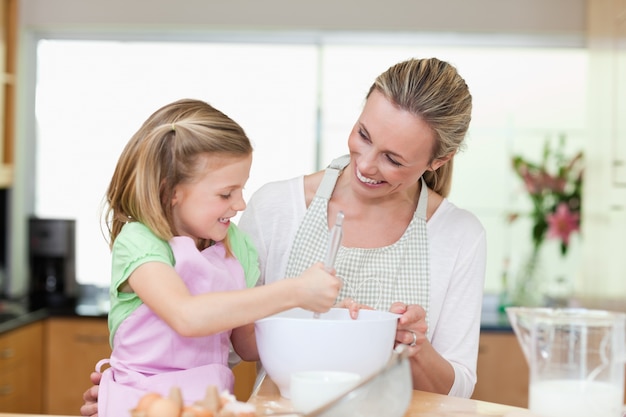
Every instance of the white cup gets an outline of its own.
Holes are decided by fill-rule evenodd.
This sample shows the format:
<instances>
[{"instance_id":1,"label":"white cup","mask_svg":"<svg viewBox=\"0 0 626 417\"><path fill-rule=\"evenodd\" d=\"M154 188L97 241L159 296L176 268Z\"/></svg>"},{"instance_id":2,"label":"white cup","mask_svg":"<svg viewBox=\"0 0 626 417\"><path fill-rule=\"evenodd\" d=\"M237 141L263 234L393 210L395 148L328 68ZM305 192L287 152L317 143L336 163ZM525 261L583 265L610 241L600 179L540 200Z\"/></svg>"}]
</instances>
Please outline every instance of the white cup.
<instances>
[{"instance_id":1,"label":"white cup","mask_svg":"<svg viewBox=\"0 0 626 417\"><path fill-rule=\"evenodd\" d=\"M304 371L291 374L290 383L291 402L294 410L304 413L308 413L336 398L356 386L361 378L359 373L334 371Z\"/></svg>"}]
</instances>

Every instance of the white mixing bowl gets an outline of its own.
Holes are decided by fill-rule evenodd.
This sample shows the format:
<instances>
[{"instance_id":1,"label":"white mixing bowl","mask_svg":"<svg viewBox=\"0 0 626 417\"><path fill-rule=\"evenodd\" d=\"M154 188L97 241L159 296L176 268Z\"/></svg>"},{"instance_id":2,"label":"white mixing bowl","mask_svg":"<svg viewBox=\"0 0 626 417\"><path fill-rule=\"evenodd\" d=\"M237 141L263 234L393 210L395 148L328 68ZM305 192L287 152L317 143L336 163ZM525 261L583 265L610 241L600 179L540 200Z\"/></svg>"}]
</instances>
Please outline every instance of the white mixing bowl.
<instances>
[{"instance_id":1,"label":"white mixing bowl","mask_svg":"<svg viewBox=\"0 0 626 417\"><path fill-rule=\"evenodd\" d=\"M358 373L363 379L379 370L386 364L392 353L399 315L384 311L368 310L361 310L356 320L351 319L347 309L335 308L315 319L312 312L296 308L260 320L255 323L256 339L261 362L268 375L277 385L283 397L290 398L290 379L292 373L304 371L341 371Z\"/></svg>"}]
</instances>

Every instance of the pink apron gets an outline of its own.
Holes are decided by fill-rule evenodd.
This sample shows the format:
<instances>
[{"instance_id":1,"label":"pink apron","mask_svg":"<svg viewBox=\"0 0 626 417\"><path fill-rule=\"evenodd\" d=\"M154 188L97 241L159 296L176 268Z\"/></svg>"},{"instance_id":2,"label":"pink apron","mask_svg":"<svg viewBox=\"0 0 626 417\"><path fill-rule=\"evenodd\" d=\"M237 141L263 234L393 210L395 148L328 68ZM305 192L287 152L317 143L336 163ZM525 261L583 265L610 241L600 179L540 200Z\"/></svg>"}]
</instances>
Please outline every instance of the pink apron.
<instances>
[{"instance_id":1,"label":"pink apron","mask_svg":"<svg viewBox=\"0 0 626 417\"><path fill-rule=\"evenodd\" d=\"M141 305L120 324L114 337L112 353L110 359L98 362L97 368L107 361L111 366L103 372L98 399L98 412L101 417L119 417L130 416L130 411L148 391L168 395L171 387L178 386L181 390L186 404L204 398L208 386L215 385L220 391L225 390L232 392L234 377L228 365L230 331L203 337L181 337L145 305ZM242 267L234 257L225 258L225 249L220 242L199 253L193 240L187 237L174 237L170 242L176 262L175 268L192 294L241 289L245 288L245 281Z\"/></svg>"}]
</instances>

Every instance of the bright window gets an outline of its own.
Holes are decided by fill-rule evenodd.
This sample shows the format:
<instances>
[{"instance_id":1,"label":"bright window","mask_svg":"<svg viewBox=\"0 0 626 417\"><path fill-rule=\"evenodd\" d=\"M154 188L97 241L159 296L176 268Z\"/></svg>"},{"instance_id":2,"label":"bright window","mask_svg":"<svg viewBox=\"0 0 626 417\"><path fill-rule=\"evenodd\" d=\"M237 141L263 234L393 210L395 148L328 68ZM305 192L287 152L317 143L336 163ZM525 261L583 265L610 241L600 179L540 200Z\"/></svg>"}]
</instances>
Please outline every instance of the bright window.
<instances>
[{"instance_id":1,"label":"bright window","mask_svg":"<svg viewBox=\"0 0 626 417\"><path fill-rule=\"evenodd\" d=\"M451 202L475 213L487 228L489 251L486 290L498 291L502 260L530 241L522 224L514 229L504 226L507 211L528 203L514 193L521 186L511 173L509 159L512 152L538 153L546 137L567 134L571 148L582 148L586 124L586 53L584 49L421 46L403 43L396 46L347 44L183 43L52 40L39 41L37 59L36 113L35 214L40 217L77 219L77 278L80 284L109 285L110 254L100 228L101 202L121 149L146 118L160 106L183 97L205 99L241 124L255 145L254 162L246 196L266 182L311 172L347 151L347 136L359 113L366 93L377 74L391 65L406 58L435 56L454 63L466 80L474 97L474 113L466 150L457 157Z\"/></svg>"}]
</instances>

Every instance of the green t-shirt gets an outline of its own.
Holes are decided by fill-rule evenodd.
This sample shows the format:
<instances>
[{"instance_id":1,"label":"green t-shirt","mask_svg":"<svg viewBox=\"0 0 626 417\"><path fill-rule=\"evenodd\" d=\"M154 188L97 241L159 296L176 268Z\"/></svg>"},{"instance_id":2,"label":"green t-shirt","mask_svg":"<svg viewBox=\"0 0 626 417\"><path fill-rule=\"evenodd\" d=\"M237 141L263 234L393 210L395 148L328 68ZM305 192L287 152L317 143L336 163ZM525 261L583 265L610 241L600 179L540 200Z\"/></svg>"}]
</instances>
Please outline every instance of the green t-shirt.
<instances>
[{"instance_id":1,"label":"green t-shirt","mask_svg":"<svg viewBox=\"0 0 626 417\"><path fill-rule=\"evenodd\" d=\"M138 222L130 222L125 225L115 240L112 251L112 264L110 294L111 307L108 316L108 324L110 332L110 343L112 347L115 333L120 323L142 304L141 299L134 293L119 292L118 290L136 268L147 262L162 262L171 266L175 265L174 255L168 242L157 237L148 227ZM247 287L254 287L260 275L257 251L249 237L232 222L228 231L229 241L232 252L241 264L243 268Z\"/></svg>"}]
</instances>

